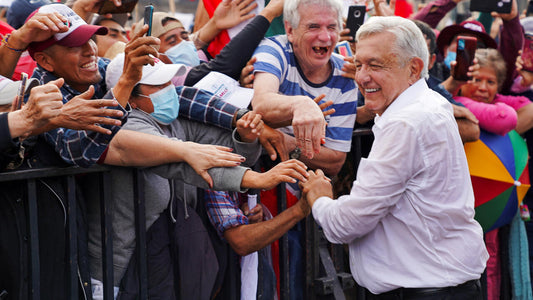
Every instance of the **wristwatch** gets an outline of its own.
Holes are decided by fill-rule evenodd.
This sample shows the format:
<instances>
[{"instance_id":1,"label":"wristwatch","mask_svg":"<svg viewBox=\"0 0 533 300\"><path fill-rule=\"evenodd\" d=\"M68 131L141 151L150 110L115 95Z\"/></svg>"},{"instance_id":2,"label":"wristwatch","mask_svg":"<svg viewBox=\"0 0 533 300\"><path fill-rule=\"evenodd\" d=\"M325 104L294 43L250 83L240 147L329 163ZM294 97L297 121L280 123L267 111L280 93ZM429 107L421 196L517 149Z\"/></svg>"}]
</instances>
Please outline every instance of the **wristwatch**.
<instances>
[{"instance_id":1,"label":"wristwatch","mask_svg":"<svg viewBox=\"0 0 533 300\"><path fill-rule=\"evenodd\" d=\"M294 150L289 153L289 157L292 159L299 159L301 155L301 153L302 153L300 148L298 147L297 146Z\"/></svg>"}]
</instances>

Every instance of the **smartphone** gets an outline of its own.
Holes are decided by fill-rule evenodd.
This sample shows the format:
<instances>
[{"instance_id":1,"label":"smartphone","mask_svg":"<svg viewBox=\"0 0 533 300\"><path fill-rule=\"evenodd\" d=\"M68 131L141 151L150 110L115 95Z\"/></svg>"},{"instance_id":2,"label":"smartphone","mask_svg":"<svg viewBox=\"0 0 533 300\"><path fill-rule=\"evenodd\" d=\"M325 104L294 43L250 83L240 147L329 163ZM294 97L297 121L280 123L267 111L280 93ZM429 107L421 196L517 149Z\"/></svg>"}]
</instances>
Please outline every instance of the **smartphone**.
<instances>
[{"instance_id":1,"label":"smartphone","mask_svg":"<svg viewBox=\"0 0 533 300\"><path fill-rule=\"evenodd\" d=\"M477 40L475 37L467 36L458 36L457 41L456 60L457 64L455 66L454 71L452 75L454 79L464 81L471 79L467 75L468 69L473 63L475 55L475 51L477 47Z\"/></svg>"},{"instance_id":2,"label":"smartphone","mask_svg":"<svg viewBox=\"0 0 533 300\"><path fill-rule=\"evenodd\" d=\"M147 34L146 32L146 36L151 36L152 26L152 20L154 8L152 4L145 6L144 13L144 24L148 24L149 28Z\"/></svg>"},{"instance_id":3,"label":"smartphone","mask_svg":"<svg viewBox=\"0 0 533 300\"><path fill-rule=\"evenodd\" d=\"M533 72L533 34L525 33L524 36L524 41L522 51L522 55L521 55L523 62L523 70L530 71L528 72Z\"/></svg>"},{"instance_id":4,"label":"smartphone","mask_svg":"<svg viewBox=\"0 0 533 300\"><path fill-rule=\"evenodd\" d=\"M16 100L15 109L18 110L21 108L22 104L24 101L24 96L28 79L28 74L21 72L21 83L18 91Z\"/></svg>"},{"instance_id":5,"label":"smartphone","mask_svg":"<svg viewBox=\"0 0 533 300\"><path fill-rule=\"evenodd\" d=\"M488 12L509 13L511 12L512 4L512 0L470 0L470 11Z\"/></svg>"},{"instance_id":6,"label":"smartphone","mask_svg":"<svg viewBox=\"0 0 533 300\"><path fill-rule=\"evenodd\" d=\"M104 0L102 4L99 9L98 14L101 15L111 13L111 14L128 13L132 12L138 2L138 0L122 0L122 2L121 6L115 6L114 2L111 0Z\"/></svg>"},{"instance_id":7,"label":"smartphone","mask_svg":"<svg viewBox=\"0 0 533 300\"><path fill-rule=\"evenodd\" d=\"M364 5L352 5L350 6L349 7L348 14L346 24L346 28L350 28L350 36L352 36L355 40L355 37L356 33L359 28L364 22L364 20L366 12L366 6Z\"/></svg>"}]
</instances>

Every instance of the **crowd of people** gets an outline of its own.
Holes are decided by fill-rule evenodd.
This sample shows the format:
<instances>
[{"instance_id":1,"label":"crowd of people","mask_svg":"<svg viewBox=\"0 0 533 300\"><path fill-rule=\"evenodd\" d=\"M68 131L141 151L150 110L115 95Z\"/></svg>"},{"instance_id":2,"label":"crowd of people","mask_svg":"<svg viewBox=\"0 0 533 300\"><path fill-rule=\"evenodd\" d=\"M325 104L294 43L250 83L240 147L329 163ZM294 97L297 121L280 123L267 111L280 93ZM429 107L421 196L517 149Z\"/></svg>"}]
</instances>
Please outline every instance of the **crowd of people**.
<instances>
[{"instance_id":1,"label":"crowd of people","mask_svg":"<svg viewBox=\"0 0 533 300\"><path fill-rule=\"evenodd\" d=\"M110 202L113 261L113 292L115 299L138 299L138 262L135 223L133 170L139 170L146 203L148 297L158 299L233 299L237 293L241 299L277 299L276 267L269 247L284 234L289 234L290 299L306 298L304 219L311 213L330 243L346 244L351 272L368 299L533 299L529 271L507 280L512 259L504 249L509 243L509 234L499 228L485 233L475 218L474 195L463 144L479 140L481 130L503 136L513 129L528 140L533 123L533 74L523 68L529 58L522 54L524 32L533 31L533 17L520 15L517 0L513 0L510 13L473 13L471 18L440 28L439 24L462 0L435 0L413 11L408 1L367 0L367 19L354 35L344 28L346 4L338 0L269 0L262 8L254 0L223 0L217 4L200 2L194 31L186 27L174 14L155 8L150 26L125 14L97 14L101 0L69 0L65 4L45 1L14 0L0 16L0 62L0 166L3 172L50 167L109 165L110 172ZM66 186L58 177L37 180L41 299L67 299L67 242L65 223ZM29 280L30 269L26 234L28 217L25 185L18 181L0 184L0 299L26 299L30 297ZM78 177L79 268L80 298L104 299L104 287L100 195L90 175ZM358 126L372 126L373 141L367 156L361 160L349 195L338 195L332 187L351 150L353 130ZM477 47L467 80L454 77L459 36L476 37ZM285 182L288 208L278 212L274 189ZM248 89L234 102L222 79ZM336 50L339 42L349 42L353 56L342 57ZM19 91L24 74L30 75L24 90ZM241 278L235 278L235 269L242 270ZM533 201L533 192L524 201Z\"/></svg>"}]
</instances>

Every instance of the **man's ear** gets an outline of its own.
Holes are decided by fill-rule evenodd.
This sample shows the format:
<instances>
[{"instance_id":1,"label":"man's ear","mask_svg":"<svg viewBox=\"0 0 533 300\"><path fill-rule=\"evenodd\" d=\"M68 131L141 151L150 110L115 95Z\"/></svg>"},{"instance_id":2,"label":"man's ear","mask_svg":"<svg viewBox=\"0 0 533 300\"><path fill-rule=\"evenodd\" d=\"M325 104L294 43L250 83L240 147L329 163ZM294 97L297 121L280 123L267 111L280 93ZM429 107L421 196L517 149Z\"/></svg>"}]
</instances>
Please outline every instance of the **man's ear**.
<instances>
[{"instance_id":1,"label":"man's ear","mask_svg":"<svg viewBox=\"0 0 533 300\"><path fill-rule=\"evenodd\" d=\"M47 54L44 52L36 52L34 55L34 59L36 62L38 64L47 71L52 72L54 71L54 62L52 58Z\"/></svg>"},{"instance_id":2,"label":"man's ear","mask_svg":"<svg viewBox=\"0 0 533 300\"><path fill-rule=\"evenodd\" d=\"M289 22L285 20L284 23L285 31L288 39L292 44L293 40L293 29L290 23L291 22Z\"/></svg>"},{"instance_id":3,"label":"man's ear","mask_svg":"<svg viewBox=\"0 0 533 300\"><path fill-rule=\"evenodd\" d=\"M413 84L420 79L421 73L423 69L424 65L424 63L422 59L418 57L415 57L410 60L409 66L410 72L410 78L409 80L410 84Z\"/></svg>"}]
</instances>

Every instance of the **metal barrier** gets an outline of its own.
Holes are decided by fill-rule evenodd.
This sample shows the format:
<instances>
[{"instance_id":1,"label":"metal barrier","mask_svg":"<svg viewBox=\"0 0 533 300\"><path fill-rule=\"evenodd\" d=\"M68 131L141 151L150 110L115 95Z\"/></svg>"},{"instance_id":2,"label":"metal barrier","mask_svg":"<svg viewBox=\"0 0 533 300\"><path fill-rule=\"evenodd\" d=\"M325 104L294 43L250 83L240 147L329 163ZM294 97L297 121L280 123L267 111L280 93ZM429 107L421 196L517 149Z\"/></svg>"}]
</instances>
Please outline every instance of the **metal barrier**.
<instances>
[{"instance_id":1,"label":"metal barrier","mask_svg":"<svg viewBox=\"0 0 533 300\"><path fill-rule=\"evenodd\" d=\"M30 299L41 299L40 261L47 258L39 258L39 242L36 181L42 178L57 177L63 177L67 198L67 225L68 280L67 284L69 299L77 299L79 294L78 250L77 245L78 236L76 224L76 188L75 175L94 173L98 176L100 203L101 229L103 266L104 300L113 299L113 253L111 229L111 214L106 204L111 202L110 167L102 166L95 166L90 168L71 167L65 168L48 168L25 170L0 173L0 182L24 181L27 190L28 216L28 228L30 256ZM306 299L345 299L346 290L355 289L355 293L359 295L356 299L365 299L350 274L345 261L346 254L343 245L333 245L327 242L323 234L310 215L305 222L306 260L306 287L305 295ZM148 287L146 257L146 233L145 220L144 189L139 170L133 169L134 175L134 194L138 256L140 277L139 281L140 285L139 291L140 299L148 299ZM289 277L288 238L285 234L279 241L280 289L280 300L290 299ZM361 137L372 134L370 129L355 129L352 144L352 161L346 162L354 165L355 171L361 157ZM287 208L284 183L278 190L278 211L281 212Z\"/></svg>"},{"instance_id":2,"label":"metal barrier","mask_svg":"<svg viewBox=\"0 0 533 300\"><path fill-rule=\"evenodd\" d=\"M57 177L63 178L66 192L66 217L67 221L66 225L68 264L67 285L69 299L77 299L79 295L79 286L81 281L79 277L78 266L78 238L76 218L77 203L75 175L95 173L99 176L99 188L101 215L103 265L104 299L113 299L113 269L112 258L113 254L111 230L111 214L106 205L111 199L109 180L110 167L100 166L95 166L90 168L69 167L65 168L47 168L24 170L0 173L0 182L8 182L23 181L27 189L27 203L27 210L30 262L30 285L29 298L35 300L41 299L40 261L47 258L41 258L39 254L38 214L37 207L38 198L36 181L44 178ZM144 204L144 194L138 177L135 177L137 190L135 202L137 220L139 220L137 228L137 239L141 250L139 255L146 255ZM147 282L146 275L146 263L141 274L140 294L145 296L141 299L146 299ZM146 258L140 261L146 262Z\"/></svg>"}]
</instances>

